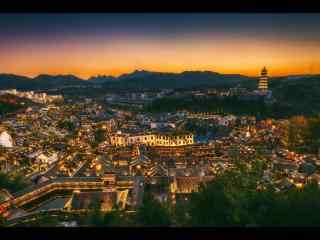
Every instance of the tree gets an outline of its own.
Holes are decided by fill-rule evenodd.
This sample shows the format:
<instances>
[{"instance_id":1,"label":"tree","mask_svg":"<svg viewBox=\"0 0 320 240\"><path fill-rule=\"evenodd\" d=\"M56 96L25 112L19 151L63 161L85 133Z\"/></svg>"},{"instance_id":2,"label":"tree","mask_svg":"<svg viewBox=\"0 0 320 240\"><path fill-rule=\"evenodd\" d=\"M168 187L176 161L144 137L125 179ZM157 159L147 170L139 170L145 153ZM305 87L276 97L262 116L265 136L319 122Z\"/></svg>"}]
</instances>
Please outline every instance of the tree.
<instances>
[{"instance_id":1,"label":"tree","mask_svg":"<svg viewBox=\"0 0 320 240\"><path fill-rule=\"evenodd\" d=\"M221 181L216 181L215 183L209 184L205 187L201 187L199 192L191 194L190 200L189 211L191 218L191 226L228 226L232 222L231 217L231 203L224 191L224 187Z\"/></svg>"},{"instance_id":2,"label":"tree","mask_svg":"<svg viewBox=\"0 0 320 240\"><path fill-rule=\"evenodd\" d=\"M0 216L0 227L4 227L6 224L7 220L1 215Z\"/></svg>"},{"instance_id":3,"label":"tree","mask_svg":"<svg viewBox=\"0 0 320 240\"><path fill-rule=\"evenodd\" d=\"M46 217L45 215L45 217L41 219L41 226L47 226L51 227L59 225L58 224L58 219L55 217L47 215Z\"/></svg>"},{"instance_id":4,"label":"tree","mask_svg":"<svg viewBox=\"0 0 320 240\"><path fill-rule=\"evenodd\" d=\"M101 129L99 129L95 132L94 136L94 140L92 144L94 146L98 146L98 144L106 140L106 138L105 131Z\"/></svg>"},{"instance_id":5,"label":"tree","mask_svg":"<svg viewBox=\"0 0 320 240\"><path fill-rule=\"evenodd\" d=\"M20 161L21 165L24 166L29 166L30 164L30 159L26 157L23 157Z\"/></svg>"},{"instance_id":6,"label":"tree","mask_svg":"<svg viewBox=\"0 0 320 240\"><path fill-rule=\"evenodd\" d=\"M5 189L9 190L11 192L15 192L20 190L23 189L29 185L29 181L27 180L21 175L10 176L10 175L4 173L0 173L0 189L4 188Z\"/></svg>"},{"instance_id":7,"label":"tree","mask_svg":"<svg viewBox=\"0 0 320 240\"><path fill-rule=\"evenodd\" d=\"M107 227L123 227L134 226L134 223L132 217L125 212L124 210L117 209L115 210L105 214L104 217L104 225Z\"/></svg>"},{"instance_id":8,"label":"tree","mask_svg":"<svg viewBox=\"0 0 320 240\"><path fill-rule=\"evenodd\" d=\"M149 227L164 226L170 226L171 222L170 215L167 209L162 206L159 201L158 201L153 197L151 193L147 191L147 192L144 193L142 205L139 207L136 216L137 225Z\"/></svg>"},{"instance_id":9,"label":"tree","mask_svg":"<svg viewBox=\"0 0 320 240\"><path fill-rule=\"evenodd\" d=\"M188 203L184 201L176 201L176 202L175 206L172 206L172 220L175 225L182 226L187 226L191 225L188 212Z\"/></svg>"},{"instance_id":10,"label":"tree","mask_svg":"<svg viewBox=\"0 0 320 240\"><path fill-rule=\"evenodd\" d=\"M104 217L102 213L99 209L94 209L96 210L93 210L91 214L89 220L90 218L90 224L96 227L100 227L104 226L104 221L103 217Z\"/></svg>"},{"instance_id":11,"label":"tree","mask_svg":"<svg viewBox=\"0 0 320 240\"><path fill-rule=\"evenodd\" d=\"M84 223L90 226L99 227L105 226L104 225L104 216L100 208L100 203L98 202L91 202L89 206L90 212L86 217L84 222L86 222Z\"/></svg>"},{"instance_id":12,"label":"tree","mask_svg":"<svg viewBox=\"0 0 320 240\"><path fill-rule=\"evenodd\" d=\"M101 129L98 129L95 133L95 139L100 142L105 141L106 139L105 131Z\"/></svg>"},{"instance_id":13,"label":"tree","mask_svg":"<svg viewBox=\"0 0 320 240\"><path fill-rule=\"evenodd\" d=\"M309 126L307 138L306 143L310 148L309 150L313 153L319 153L320 147L320 114L310 118L309 121Z\"/></svg>"},{"instance_id":14,"label":"tree","mask_svg":"<svg viewBox=\"0 0 320 240\"><path fill-rule=\"evenodd\" d=\"M67 120L60 120L58 123L58 127L62 129L65 129L71 132L74 132L76 128L75 124L71 121Z\"/></svg>"},{"instance_id":15,"label":"tree","mask_svg":"<svg viewBox=\"0 0 320 240\"><path fill-rule=\"evenodd\" d=\"M246 226L250 224L258 224L261 217L267 209L269 202L269 193L272 193L272 188L268 189L268 191L262 193L257 191L258 181L263 176L263 171L266 167L265 159L258 158L251 160L250 165L246 162L235 159L234 160L235 169L226 171L221 175L217 177L214 181L202 186L199 192L192 194L188 206L189 204L188 210L191 217L190 224L196 226Z\"/></svg>"},{"instance_id":16,"label":"tree","mask_svg":"<svg viewBox=\"0 0 320 240\"><path fill-rule=\"evenodd\" d=\"M14 190L16 191L20 191L18 190L22 189L26 188L29 184L29 183L25 178L24 176L17 174L19 175L16 175L13 179L12 185Z\"/></svg>"},{"instance_id":17,"label":"tree","mask_svg":"<svg viewBox=\"0 0 320 240\"><path fill-rule=\"evenodd\" d=\"M286 120L282 122L279 127L280 130L279 130L281 134L279 141L280 145L281 145L286 148L290 147L289 146L289 130L290 122L287 120Z\"/></svg>"},{"instance_id":18,"label":"tree","mask_svg":"<svg viewBox=\"0 0 320 240\"><path fill-rule=\"evenodd\" d=\"M294 188L280 194L276 194L274 198L274 203L260 223L266 226L276 226L307 227L305 226L311 227L320 226L320 204L317 199L319 199L320 193L319 187L316 181L308 184L302 189Z\"/></svg>"},{"instance_id":19,"label":"tree","mask_svg":"<svg viewBox=\"0 0 320 240\"><path fill-rule=\"evenodd\" d=\"M296 149L294 148L300 147L304 145L308 130L308 123L307 119L303 116L295 116L297 117L293 117L290 119L289 132L289 147L292 149Z\"/></svg>"}]
</instances>

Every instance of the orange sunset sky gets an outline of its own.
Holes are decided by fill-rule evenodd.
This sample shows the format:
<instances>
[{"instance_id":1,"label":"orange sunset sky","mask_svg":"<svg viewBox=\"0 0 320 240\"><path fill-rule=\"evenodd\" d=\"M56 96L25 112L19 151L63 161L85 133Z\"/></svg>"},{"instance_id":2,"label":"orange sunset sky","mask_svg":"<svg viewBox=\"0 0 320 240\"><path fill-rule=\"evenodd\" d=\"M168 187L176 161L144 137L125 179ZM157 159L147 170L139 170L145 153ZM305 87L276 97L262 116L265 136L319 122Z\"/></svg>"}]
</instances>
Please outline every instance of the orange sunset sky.
<instances>
[{"instance_id":1,"label":"orange sunset sky","mask_svg":"<svg viewBox=\"0 0 320 240\"><path fill-rule=\"evenodd\" d=\"M50 74L73 74L86 79L94 75L118 75L136 70L145 70L165 72L178 72L194 70L206 70L224 73L237 73L252 76L257 76L264 65L268 68L270 75L275 76L291 74L313 74L320 73L320 35L314 26L320 22L320 15L305 18L292 16L292 21L301 21L297 24L293 24L281 15L276 15L277 20L271 21L269 16L254 14L241 15L232 14L212 14L208 16L189 14L182 16L186 19L182 22L180 15L174 16L170 15L168 20L165 15L152 14L143 16L114 14L110 17L75 14L71 16L77 20L70 24L70 16L49 15L35 14L25 14L22 19L16 18L10 22L9 16L1 13L0 20L5 19L11 28L7 30L0 30L3 40L0 46L0 72L22 75L33 77L43 73ZM184 23L192 22L189 29ZM26 22L24 28L20 24L22 20ZM42 17L43 21L41 24L36 20ZM221 24L216 23L217 15ZM87 20L78 21L80 17ZM121 24L116 19L122 19ZM108 24L104 25L102 19ZM96 28L92 26L101 26ZM308 21L312 22L311 26Z\"/></svg>"}]
</instances>

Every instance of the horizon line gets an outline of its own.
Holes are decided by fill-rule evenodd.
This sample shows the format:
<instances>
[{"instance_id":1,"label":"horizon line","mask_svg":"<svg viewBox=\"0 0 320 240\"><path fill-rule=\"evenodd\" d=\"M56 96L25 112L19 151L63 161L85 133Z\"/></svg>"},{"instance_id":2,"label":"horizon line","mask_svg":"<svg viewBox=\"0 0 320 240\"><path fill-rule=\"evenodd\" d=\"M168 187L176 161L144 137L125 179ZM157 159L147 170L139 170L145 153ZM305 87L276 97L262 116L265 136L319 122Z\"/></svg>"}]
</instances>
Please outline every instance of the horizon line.
<instances>
[{"instance_id":1,"label":"horizon line","mask_svg":"<svg viewBox=\"0 0 320 240\"><path fill-rule=\"evenodd\" d=\"M59 74L54 73L50 74L51 73L41 73L34 75L23 74L15 73L1 72L0 75L12 75L34 79L42 75L55 76L53 77L60 76L68 76L68 75L76 77L81 80L88 81L90 78L95 77L111 77L116 79L122 76L122 75L131 74L135 72L150 72L154 73L173 74L181 74L187 72L208 72L215 73L223 75L238 75L255 78L260 77L260 75L250 75L238 73L226 73L209 70L194 70L172 71L156 71L143 69L139 70L140 69L135 69L135 70L115 75L103 73L94 74L87 78L79 77L80 76L74 73L57 73ZM298 76L307 76L320 75L320 73L291 73L293 74L287 73L289 74L279 75L269 75L269 77L279 77Z\"/></svg>"}]
</instances>

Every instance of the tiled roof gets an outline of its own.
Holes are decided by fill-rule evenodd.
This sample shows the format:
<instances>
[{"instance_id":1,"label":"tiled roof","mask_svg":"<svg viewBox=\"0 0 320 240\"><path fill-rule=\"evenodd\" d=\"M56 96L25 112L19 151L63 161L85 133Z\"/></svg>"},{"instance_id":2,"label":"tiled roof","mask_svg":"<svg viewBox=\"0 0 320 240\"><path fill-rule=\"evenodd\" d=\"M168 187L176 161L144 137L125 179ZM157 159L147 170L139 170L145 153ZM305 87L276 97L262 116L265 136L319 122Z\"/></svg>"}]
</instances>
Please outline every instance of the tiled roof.
<instances>
[{"instance_id":1,"label":"tiled roof","mask_svg":"<svg viewBox=\"0 0 320 240\"><path fill-rule=\"evenodd\" d=\"M71 206L71 210L93 209L97 207L98 207L105 210L112 210L114 207L116 203L117 197L117 193L115 192L109 192L97 191L95 192L86 192L74 193L72 197Z\"/></svg>"}]
</instances>

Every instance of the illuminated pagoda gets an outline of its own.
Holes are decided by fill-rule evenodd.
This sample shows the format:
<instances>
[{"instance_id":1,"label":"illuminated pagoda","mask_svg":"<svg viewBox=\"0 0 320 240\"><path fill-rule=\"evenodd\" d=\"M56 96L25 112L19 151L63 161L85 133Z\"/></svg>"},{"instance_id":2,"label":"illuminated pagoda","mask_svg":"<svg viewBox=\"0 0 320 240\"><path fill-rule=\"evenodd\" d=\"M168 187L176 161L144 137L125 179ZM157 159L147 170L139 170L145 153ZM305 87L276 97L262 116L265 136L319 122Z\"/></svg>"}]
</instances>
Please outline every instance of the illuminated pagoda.
<instances>
[{"instance_id":1,"label":"illuminated pagoda","mask_svg":"<svg viewBox=\"0 0 320 240\"><path fill-rule=\"evenodd\" d=\"M258 89L260 91L264 91L262 92L268 91L268 76L267 69L264 67L261 72L261 75L259 80Z\"/></svg>"}]
</instances>

